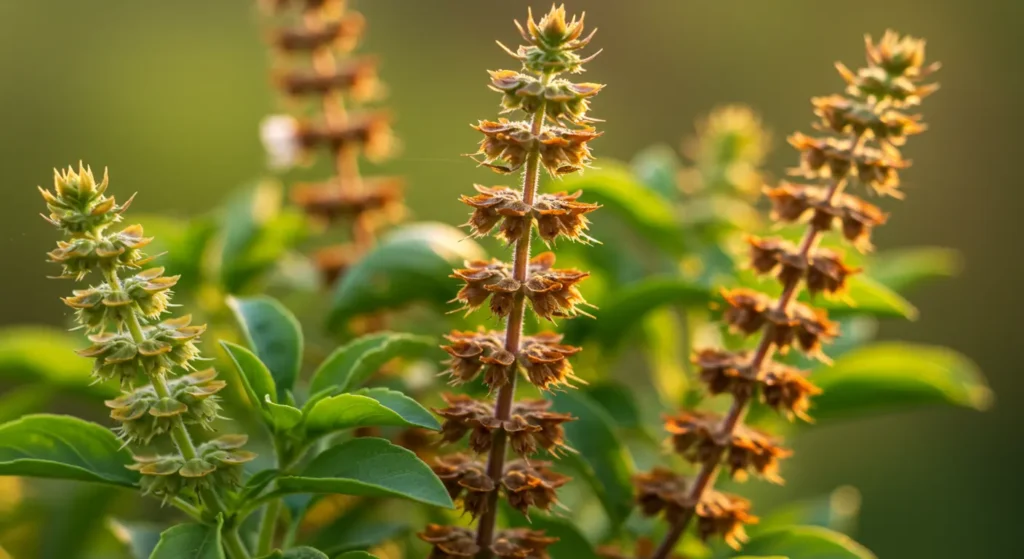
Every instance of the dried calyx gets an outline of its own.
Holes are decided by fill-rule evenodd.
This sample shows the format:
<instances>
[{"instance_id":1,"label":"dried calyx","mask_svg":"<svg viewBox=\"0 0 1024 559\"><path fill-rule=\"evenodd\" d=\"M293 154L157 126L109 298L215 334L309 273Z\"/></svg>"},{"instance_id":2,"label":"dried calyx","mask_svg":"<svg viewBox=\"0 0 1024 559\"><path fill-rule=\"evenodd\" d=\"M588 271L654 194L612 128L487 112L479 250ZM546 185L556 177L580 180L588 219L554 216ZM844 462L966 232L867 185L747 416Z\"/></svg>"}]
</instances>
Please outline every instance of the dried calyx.
<instances>
[{"instance_id":1,"label":"dried calyx","mask_svg":"<svg viewBox=\"0 0 1024 559\"><path fill-rule=\"evenodd\" d=\"M157 437L170 436L175 451L169 454L152 454L140 451L130 468L141 473L143 491L166 500L180 497L195 500L216 509L218 492L238 485L244 464L256 456L241 448L246 442L246 435L226 435L198 445L192 442L190 427L213 432L213 423L219 416L218 392L226 386L213 369L195 371L193 364L201 358L197 343L206 326L191 324L191 317L166 318L177 276L164 276L164 268L146 267L152 260L141 251L150 241L137 224L114 231L128 205L107 196L108 176L97 182L90 168L81 167L55 173L53 191L40 189L50 212L45 218L67 236L49 258L63 267L62 277L80 280L97 271L101 281L62 300L75 311L75 320L87 333L92 344L78 353L94 360L93 376L99 381L118 380L125 392L119 397L106 402L112 418L120 425L115 429L125 444L146 449Z\"/></svg>"},{"instance_id":2,"label":"dried calyx","mask_svg":"<svg viewBox=\"0 0 1024 559\"><path fill-rule=\"evenodd\" d=\"M591 98L604 87L593 83L575 84L557 76L564 72L580 72L585 61L578 53L591 39L583 36L583 18L567 20L564 7L555 7L537 22L531 13L526 27L519 26L526 45L509 52L524 65L520 71L491 71L491 88L501 93L504 113L522 111L528 120L481 121L473 127L484 135L477 157L479 163L501 174L522 173L522 190L501 186L475 186L478 194L460 199L473 210L467 226L475 237L494 234L513 247L514 260L508 263L496 259L467 262L451 276L464 283L454 300L468 313L486 305L495 317L506 320L504 331L453 331L447 336L448 374L452 386L470 382L482 376L495 400L478 400L462 395L446 395L447 406L435 411L444 418L442 438L446 444L467 440L470 454L459 453L439 458L434 469L463 510L477 521L476 529L431 525L419 537L433 546L431 558L490 557L547 559L547 547L556 541L539 531L495 529L499 496L503 496L511 507L526 515L534 508L547 511L557 504L557 490L570 479L554 471L554 464L532 457L542 451L553 457L572 451L566 441L563 425L574 417L551 410L550 400L514 400L515 386L520 373L540 391L579 382L568 359L581 349L564 344L560 335L550 332L523 335L526 309L547 320L588 315L579 286L590 274L581 270L555 268L555 254L547 251L531 258L530 246L534 231L551 246L560 238L589 243L587 215L600 206L580 201L581 193L540 194L536 191L542 167L553 177L584 170L592 159L589 142L599 136L587 114ZM516 457L506 460L509 446Z\"/></svg>"},{"instance_id":3,"label":"dried calyx","mask_svg":"<svg viewBox=\"0 0 1024 559\"><path fill-rule=\"evenodd\" d=\"M267 4L274 14L301 14L298 24L283 24L272 32L270 39L279 67L273 73L274 83L294 105L310 100L316 116L311 118L276 115L264 119L261 133L272 167L287 168L311 160L317 151L326 151L333 160L334 175L321 181L294 184L289 192L293 202L300 207L314 225L343 232L344 242L323 245L312 258L326 284L330 285L373 244L377 229L404 217L403 195L404 181L396 177L362 177L358 163L361 156L373 161L384 159L395 150L389 114L360 107L379 98L382 88L377 78L377 61L374 57L350 55L359 43L365 28L362 15L347 9L342 0L290 2L275 0Z\"/></svg>"},{"instance_id":4,"label":"dried calyx","mask_svg":"<svg viewBox=\"0 0 1024 559\"><path fill-rule=\"evenodd\" d=\"M925 130L918 116L906 113L938 86L922 83L939 65L924 65L924 41L887 32L877 45L867 38L867 66L855 72L837 65L848 86L845 94L812 99L818 129L826 135L814 137L796 133L788 141L800 154L800 165L792 173L820 184L785 183L764 190L773 205L772 218L783 223L806 222L806 232L797 243L778 238L748 237L751 269L760 274L774 276L782 288L777 298L747 288L723 290L723 320L733 331L745 336L759 335L759 342L753 351L697 350L694 360L710 395L730 394L733 403L724 416L691 410L665 420L672 447L683 459L699 467L693 480L662 468L636 476L637 503L644 515L664 515L671 529L659 546L641 555L657 559L668 559L691 521L695 521L700 538L721 537L734 548L745 540L744 525L756 522L747 500L712 490L723 465L734 478L743 479L750 474L780 483L779 462L790 454L775 437L744 425L743 420L751 402L759 401L787 417L808 420L813 409L811 398L821 391L800 371L772 360L792 347L828 363L822 347L839 335L838 325L813 306L814 296L845 297L848 277L860 271L844 263L842 252L818 246L824 234L835 228L857 251L871 250L871 231L888 217L876 206L843 191L852 184L864 186L869 194L901 198L899 173L910 165L899 152L907 137ZM811 295L811 305L795 301L803 288Z\"/></svg>"}]
</instances>

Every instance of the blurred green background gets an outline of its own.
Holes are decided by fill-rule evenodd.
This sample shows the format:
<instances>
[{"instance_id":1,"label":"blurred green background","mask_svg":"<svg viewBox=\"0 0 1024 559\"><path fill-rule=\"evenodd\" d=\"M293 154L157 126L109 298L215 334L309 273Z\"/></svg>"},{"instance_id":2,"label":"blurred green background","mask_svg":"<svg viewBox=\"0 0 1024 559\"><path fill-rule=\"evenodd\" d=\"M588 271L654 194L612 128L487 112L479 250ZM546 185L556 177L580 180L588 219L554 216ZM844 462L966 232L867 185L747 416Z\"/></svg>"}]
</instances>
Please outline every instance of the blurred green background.
<instances>
[{"instance_id":1,"label":"blurred green background","mask_svg":"<svg viewBox=\"0 0 1024 559\"><path fill-rule=\"evenodd\" d=\"M942 90L924 105L930 132L912 141L905 153L918 164L903 176L907 197L874 240L883 248L927 244L954 246L966 255L965 272L957 279L928 287L914 298L923 315L917 323L886 323L882 336L948 345L975 358L987 374L998 398L992 411L982 414L945 408L814 430L794 443L798 454L787 467L789 485L761 492L773 501L817 495L845 483L861 488L864 501L858 538L883 558L1016 557L1017 459L1024 458L1020 433L1024 407L1013 404L1024 390L1012 339L1022 306L1021 291L1013 282L1023 196L1018 188L1014 122L1024 121L1024 69L1017 57L1024 51L1024 3L1014 0L984 2L885 0L836 3L781 1L771 3L580 0L567 7L586 11L605 53L590 65L587 79L610 84L593 105L607 135L595 144L597 157L626 158L652 143L676 144L692 132L694 120L719 103L751 104L776 134L769 168L778 177L796 158L781 142L792 129L808 130L810 97L840 90L832 61L861 62L863 33L879 34L888 27L929 38L929 57L943 62ZM50 169L83 160L97 167L109 166L117 192L139 191L138 209L187 216L205 211L238 185L264 173L264 158L256 132L260 118L279 107L268 81L262 23L252 2L195 0L169 2L6 0L0 2L0 140L3 150L3 216L0 227L3 274L0 278L0 324L60 322L65 283L41 281L55 271L43 261L56 236L37 215L43 206L33 186L50 184ZM485 71L512 65L492 41L517 43L512 18L524 18L527 1L368 0L354 3L371 23L365 51L379 53L404 151L387 169L409 177L409 203L418 218L455 222L465 217L455 195L496 177L458 154L473 152L477 136L467 124L496 114L496 95L487 91Z\"/></svg>"}]
</instances>

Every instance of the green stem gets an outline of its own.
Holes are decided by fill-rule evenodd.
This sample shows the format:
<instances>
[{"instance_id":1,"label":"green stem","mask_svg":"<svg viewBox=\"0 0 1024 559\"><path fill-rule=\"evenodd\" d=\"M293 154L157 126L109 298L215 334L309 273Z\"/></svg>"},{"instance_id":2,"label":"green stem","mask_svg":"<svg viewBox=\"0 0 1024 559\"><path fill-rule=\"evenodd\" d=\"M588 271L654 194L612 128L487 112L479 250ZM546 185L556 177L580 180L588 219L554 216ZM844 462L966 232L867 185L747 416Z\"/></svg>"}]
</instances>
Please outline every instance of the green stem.
<instances>
[{"instance_id":1,"label":"green stem","mask_svg":"<svg viewBox=\"0 0 1024 559\"><path fill-rule=\"evenodd\" d=\"M271 551L283 501L278 497L268 502L260 519L256 551L256 555L265 555ZM290 445L279 436L274 438L274 445L276 464L277 469L287 469L292 467L295 459L292 454L293 450Z\"/></svg>"},{"instance_id":2,"label":"green stem","mask_svg":"<svg viewBox=\"0 0 1024 559\"><path fill-rule=\"evenodd\" d=\"M189 460L197 458L198 452L181 417L176 415L172 420L170 436L184 459ZM205 486L200 492L200 497L215 515L228 515L230 511L219 492ZM133 311L128 316L126 321L128 330L136 344L142 344L146 339L138 315ZM163 373L159 371L147 371L149 377L156 393L162 398L170 398L170 392ZM104 270L104 276L112 292L119 293L124 291L119 277L115 268ZM250 557L237 533L236 529L232 528L229 532L235 532L236 545L232 551L232 546L226 544L233 559L246 559Z\"/></svg>"},{"instance_id":3,"label":"green stem","mask_svg":"<svg viewBox=\"0 0 1024 559\"><path fill-rule=\"evenodd\" d=\"M251 557L236 527L232 527L223 531L223 544L231 559L248 559Z\"/></svg>"},{"instance_id":4,"label":"green stem","mask_svg":"<svg viewBox=\"0 0 1024 559\"><path fill-rule=\"evenodd\" d=\"M277 498L269 502L264 510L260 523L259 536L256 551L256 555L263 555L269 553L271 549L281 509L282 503L281 499Z\"/></svg>"},{"instance_id":5,"label":"green stem","mask_svg":"<svg viewBox=\"0 0 1024 559\"><path fill-rule=\"evenodd\" d=\"M201 522L203 522L202 512L199 508L180 498L176 497L171 501L172 505L188 515L194 520Z\"/></svg>"}]
</instances>

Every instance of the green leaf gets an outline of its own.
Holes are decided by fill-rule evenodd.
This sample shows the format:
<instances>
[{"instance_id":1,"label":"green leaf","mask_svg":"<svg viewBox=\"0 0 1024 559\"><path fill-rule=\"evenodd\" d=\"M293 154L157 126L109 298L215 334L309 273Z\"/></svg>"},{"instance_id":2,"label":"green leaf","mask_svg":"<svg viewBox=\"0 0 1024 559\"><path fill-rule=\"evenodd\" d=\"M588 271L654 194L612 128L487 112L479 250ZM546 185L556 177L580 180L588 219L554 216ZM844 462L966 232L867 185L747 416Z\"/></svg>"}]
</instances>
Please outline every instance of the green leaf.
<instances>
[{"instance_id":1,"label":"green leaf","mask_svg":"<svg viewBox=\"0 0 1024 559\"><path fill-rule=\"evenodd\" d=\"M813 399L812 416L820 421L844 417L868 415L883 411L906 409L926 405L943 403L983 410L991 405L993 395L978 367L963 355L947 348L896 342L871 344L849 352L837 359L832 367L823 367L817 370L812 379L824 392Z\"/></svg>"},{"instance_id":2,"label":"green leaf","mask_svg":"<svg viewBox=\"0 0 1024 559\"><path fill-rule=\"evenodd\" d=\"M332 557L345 552L371 548L408 532L410 528L408 524L391 522L379 522L363 518L358 514L367 512L358 506L340 516L328 526L318 532L312 542Z\"/></svg>"},{"instance_id":3,"label":"green leaf","mask_svg":"<svg viewBox=\"0 0 1024 559\"><path fill-rule=\"evenodd\" d=\"M378 557L367 552L363 551L350 551L341 555L336 559L378 559Z\"/></svg>"},{"instance_id":4,"label":"green leaf","mask_svg":"<svg viewBox=\"0 0 1024 559\"><path fill-rule=\"evenodd\" d=\"M633 394L629 388L621 383L613 381L606 381L595 384L590 384L581 390L608 414L618 426L631 429L642 427L639 408Z\"/></svg>"},{"instance_id":5,"label":"green leaf","mask_svg":"<svg viewBox=\"0 0 1024 559\"><path fill-rule=\"evenodd\" d=\"M603 205L605 210L617 215L646 240L672 254L679 254L685 249L684 234L670 204L661 196L636 179L626 165L604 160L600 169L591 170L582 175L573 175L560 180L546 182L546 190L570 191L584 190L584 201Z\"/></svg>"},{"instance_id":6,"label":"green leaf","mask_svg":"<svg viewBox=\"0 0 1024 559\"><path fill-rule=\"evenodd\" d=\"M632 488L630 473L633 469L631 458L614 431L612 418L594 402L579 392L567 391L550 395L556 411L573 415L577 420L565 424L566 440L577 453L568 453L563 460L574 465L581 473L601 502L613 526L619 526L629 515L633 507Z\"/></svg>"},{"instance_id":7,"label":"green leaf","mask_svg":"<svg viewBox=\"0 0 1024 559\"><path fill-rule=\"evenodd\" d=\"M150 559L225 559L221 543L220 530L218 526L190 523L175 526L165 531L161 534L159 542L151 555Z\"/></svg>"},{"instance_id":8,"label":"green leaf","mask_svg":"<svg viewBox=\"0 0 1024 559\"><path fill-rule=\"evenodd\" d=\"M915 306L893 290L872 278L862 274L858 274L849 278L847 282L848 287L845 299L828 299L820 297L813 302L814 306L826 309L832 317L855 315L866 315L884 318L902 318L914 320L918 317L918 311Z\"/></svg>"},{"instance_id":9,"label":"green leaf","mask_svg":"<svg viewBox=\"0 0 1024 559\"><path fill-rule=\"evenodd\" d=\"M456 290L456 283L448 277L453 268L462 267L464 261L485 258L485 253L477 243L467 238L465 233L448 225L437 223L419 223L397 229L384 238L379 244L350 268L336 287L332 299L328 323L331 330L339 330L354 316L403 307L414 302L423 302L442 308Z\"/></svg>"},{"instance_id":10,"label":"green leaf","mask_svg":"<svg viewBox=\"0 0 1024 559\"><path fill-rule=\"evenodd\" d=\"M650 379L662 403L671 409L684 405L688 394L693 391L692 382L685 365L689 357L688 353L690 349L680 342L685 339L685 317L669 306L650 311L642 320L644 335L643 344L644 354L650 373Z\"/></svg>"},{"instance_id":11,"label":"green leaf","mask_svg":"<svg viewBox=\"0 0 1024 559\"><path fill-rule=\"evenodd\" d=\"M333 393L345 392L359 386L389 361L395 358L417 358L438 347L435 339L428 337L389 332L380 332L361 337L334 351L320 366L311 379L310 392L316 394L329 390Z\"/></svg>"},{"instance_id":12,"label":"green leaf","mask_svg":"<svg viewBox=\"0 0 1024 559\"><path fill-rule=\"evenodd\" d=\"M545 514L531 514L528 520L522 515L517 512L509 512L507 516L512 526L544 531L546 537L553 537L559 540L547 548L551 557L579 559L600 559L591 543L570 520ZM507 506L505 510L511 510Z\"/></svg>"},{"instance_id":13,"label":"green leaf","mask_svg":"<svg viewBox=\"0 0 1024 559\"><path fill-rule=\"evenodd\" d=\"M644 185L670 202L678 202L681 193L677 181L681 166L679 158L675 149L669 145L659 144L647 148L638 153L633 159L630 164L632 170L637 179Z\"/></svg>"},{"instance_id":14,"label":"green leaf","mask_svg":"<svg viewBox=\"0 0 1024 559\"><path fill-rule=\"evenodd\" d=\"M962 258L958 251L941 247L917 247L905 249L891 250L875 255L869 260L868 271L872 278L896 291L902 293L930 280L955 276L962 269Z\"/></svg>"},{"instance_id":15,"label":"green leaf","mask_svg":"<svg viewBox=\"0 0 1024 559\"><path fill-rule=\"evenodd\" d=\"M256 497L260 493L273 481L283 473L279 470L275 469L265 469L257 472L248 479L243 487L239 496L239 501L242 502Z\"/></svg>"},{"instance_id":16,"label":"green leaf","mask_svg":"<svg viewBox=\"0 0 1024 559\"><path fill-rule=\"evenodd\" d=\"M874 554L847 536L824 528L811 526L797 526L766 532L753 538L743 546L743 554L748 556L769 555L773 554L794 559L877 559Z\"/></svg>"},{"instance_id":17,"label":"green leaf","mask_svg":"<svg viewBox=\"0 0 1024 559\"><path fill-rule=\"evenodd\" d=\"M54 397L53 390L48 386L32 384L28 384L9 390L0 397L0 423L16 420L23 416L43 409Z\"/></svg>"},{"instance_id":18,"label":"green leaf","mask_svg":"<svg viewBox=\"0 0 1024 559\"><path fill-rule=\"evenodd\" d=\"M111 518L107 520L107 526L117 540L129 548L131 554L134 559L148 559L159 542L160 538L160 527L154 524L147 523L129 522Z\"/></svg>"},{"instance_id":19,"label":"green leaf","mask_svg":"<svg viewBox=\"0 0 1024 559\"><path fill-rule=\"evenodd\" d=\"M398 497L446 508L453 508L453 504L444 486L427 465L412 452L379 438L356 438L330 448L318 456L298 475L278 478L279 491L283 493L333 493L362 496Z\"/></svg>"},{"instance_id":20,"label":"green leaf","mask_svg":"<svg viewBox=\"0 0 1024 559\"><path fill-rule=\"evenodd\" d=\"M584 321L580 320L569 323L566 333L567 343L580 343L591 340L605 347L614 348L625 338L624 334L636 327L647 313L662 306L669 305L699 306L706 305L711 299L711 293L705 288L677 277L653 277L634 283L616 291L608 301L601 302L599 313L599 320Z\"/></svg>"},{"instance_id":21,"label":"green leaf","mask_svg":"<svg viewBox=\"0 0 1024 559\"><path fill-rule=\"evenodd\" d=\"M813 498L787 503L769 512L755 525L748 527L747 532L753 536L791 526L819 526L843 533L847 533L854 528L860 511L861 497L860 492L852 486L844 486L836 489L830 493Z\"/></svg>"},{"instance_id":22,"label":"green leaf","mask_svg":"<svg viewBox=\"0 0 1024 559\"><path fill-rule=\"evenodd\" d=\"M303 419L303 414L302 410L288 405L275 403L270 400L270 394L266 395L264 405L269 414L271 422L277 431L282 432L288 431L301 423Z\"/></svg>"},{"instance_id":23,"label":"green leaf","mask_svg":"<svg viewBox=\"0 0 1024 559\"><path fill-rule=\"evenodd\" d=\"M314 437L339 430L370 426L420 427L440 431L440 425L430 412L415 401L401 393L384 388L373 388L347 394L342 394L322 399L316 402L309 411L305 424L308 433Z\"/></svg>"},{"instance_id":24,"label":"green leaf","mask_svg":"<svg viewBox=\"0 0 1024 559\"><path fill-rule=\"evenodd\" d=\"M63 479L105 483L129 487L137 486L139 474L125 468L133 462L130 452L123 448L120 440L109 430L99 425L69 416L41 414L27 416L15 421L0 425L0 475Z\"/></svg>"},{"instance_id":25,"label":"green leaf","mask_svg":"<svg viewBox=\"0 0 1024 559\"><path fill-rule=\"evenodd\" d=\"M205 254L218 230L216 222L211 216L181 219L155 214L143 214L133 213L132 222L139 223L143 226L147 237L153 238L153 242L147 245L147 254L160 254L159 265L165 268L165 275L176 275L180 277L174 288L176 294L193 294L204 280Z\"/></svg>"},{"instance_id":26,"label":"green leaf","mask_svg":"<svg viewBox=\"0 0 1024 559\"><path fill-rule=\"evenodd\" d=\"M267 397L273 402L277 402L277 391L274 379L265 364L254 354L244 347L225 341L221 341L221 345L234 364L238 372L251 403L255 408L263 410L263 403Z\"/></svg>"},{"instance_id":27,"label":"green leaf","mask_svg":"<svg viewBox=\"0 0 1024 559\"><path fill-rule=\"evenodd\" d=\"M19 327L0 329L0 375L6 381L21 383L39 383L72 393L105 398L114 398L120 393L114 383L95 383L90 375L91 365L89 361L78 356L75 351L83 347L81 338L59 330L39 327Z\"/></svg>"},{"instance_id":28,"label":"green leaf","mask_svg":"<svg viewBox=\"0 0 1024 559\"><path fill-rule=\"evenodd\" d=\"M276 550L268 555L262 557L259 559L329 559L328 555L312 547L299 547L290 549L286 551Z\"/></svg>"},{"instance_id":29,"label":"green leaf","mask_svg":"<svg viewBox=\"0 0 1024 559\"><path fill-rule=\"evenodd\" d=\"M295 211L282 209L283 186L275 181L260 181L236 193L226 204L221 219L223 233L220 260L221 279L228 293L238 293L247 289L275 266L285 252L301 238L303 227L303 217Z\"/></svg>"},{"instance_id":30,"label":"green leaf","mask_svg":"<svg viewBox=\"0 0 1024 559\"><path fill-rule=\"evenodd\" d=\"M248 344L259 358L268 368L275 382L277 390L274 401L284 400L284 392L293 390L301 365L303 346L303 338L300 325L295 316L278 301L269 297L261 296L250 298L242 298L228 297L228 304L233 310Z\"/></svg>"}]
</instances>

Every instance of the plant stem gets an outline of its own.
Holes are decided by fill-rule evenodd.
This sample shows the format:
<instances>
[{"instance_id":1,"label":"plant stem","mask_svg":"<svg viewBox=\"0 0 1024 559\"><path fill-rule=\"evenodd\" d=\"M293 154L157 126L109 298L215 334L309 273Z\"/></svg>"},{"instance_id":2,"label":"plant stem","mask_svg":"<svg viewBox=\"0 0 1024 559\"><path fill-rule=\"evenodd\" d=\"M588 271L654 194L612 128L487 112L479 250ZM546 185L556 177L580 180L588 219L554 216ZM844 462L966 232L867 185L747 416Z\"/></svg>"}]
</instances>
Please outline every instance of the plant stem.
<instances>
[{"instance_id":1,"label":"plant stem","mask_svg":"<svg viewBox=\"0 0 1024 559\"><path fill-rule=\"evenodd\" d=\"M265 555L270 552L273 542L283 500L276 498L268 502L260 520L256 551L257 556ZM290 469L294 464L296 458L291 455L292 448L278 436L274 437L275 467L281 470ZM297 455L301 457L301 451Z\"/></svg>"},{"instance_id":2,"label":"plant stem","mask_svg":"<svg viewBox=\"0 0 1024 559\"><path fill-rule=\"evenodd\" d=\"M267 505L260 521L258 541L256 549L257 556L266 554L270 552L272 546L278 519L280 513L282 502L280 498L271 500Z\"/></svg>"},{"instance_id":3,"label":"plant stem","mask_svg":"<svg viewBox=\"0 0 1024 559\"><path fill-rule=\"evenodd\" d=\"M487 474L494 481L495 489L488 495L488 505L478 524L476 543L480 549L476 559L488 559L492 558L491 544L494 537L499 489L505 465L507 436L503 428L496 430L488 460ZM525 293L521 290L515 294L512 309L507 320L505 336L505 350L515 356L518 363L525 314L526 302ZM540 162L540 143L536 140L527 155L522 185L523 203L532 206L539 182ZM514 251L513 278L525 286L529 267L531 238L533 230L531 223L516 242ZM502 422L509 419L515 393L517 374L516 364L509 368L507 381L499 390L495 406L495 417ZM542 103L533 116L531 122L531 134L537 139L542 131L545 115L546 103ZM545 73L542 84L546 85L552 77Z\"/></svg>"},{"instance_id":4,"label":"plant stem","mask_svg":"<svg viewBox=\"0 0 1024 559\"><path fill-rule=\"evenodd\" d=\"M649 559L668 559L693 517L697 506L714 483L717 477L725 450L725 446L717 446L715 451L703 464L687 496L686 507ZM735 397L727 414L722 421L717 440L730 440L738 425L742 423L753 395L752 393ZM770 322L764 331L749 365L747 374L752 378L757 379L762 367L772 356L775 350L773 342L773 326ZM786 282L774 308L776 313L785 313L798 295L801 284L800 277L794 277ZM812 222L802 239L797 249L802 261L806 261L816 246L825 230L817 227ZM825 193L825 203L830 206L846 185L846 178L832 179ZM862 135L852 138L848 153L852 156L857 152L863 139Z\"/></svg>"},{"instance_id":5,"label":"plant stem","mask_svg":"<svg viewBox=\"0 0 1024 559\"><path fill-rule=\"evenodd\" d=\"M203 522L202 512L199 508L184 500L178 497L177 497L170 501L172 505L179 509L193 519L199 522Z\"/></svg>"},{"instance_id":6,"label":"plant stem","mask_svg":"<svg viewBox=\"0 0 1024 559\"><path fill-rule=\"evenodd\" d=\"M198 455L196 448L181 417L176 415L172 420L171 434L172 440L185 460L195 459ZM220 494L211 488L206 487L200 490L200 495L203 501L215 515L227 515L229 511ZM142 326L134 309L129 314L126 322L130 334L135 344L140 344L146 340ZM170 393L163 372L157 371L147 371L147 375L150 379L156 393L162 398L170 398ZM115 269L104 270L104 276L113 293L122 293L123 289L120 279ZM236 559L246 559L250 557L240 539L238 539L239 548L231 552L231 558Z\"/></svg>"},{"instance_id":7,"label":"plant stem","mask_svg":"<svg viewBox=\"0 0 1024 559\"><path fill-rule=\"evenodd\" d=\"M251 557L236 527L232 527L223 531L222 535L223 539L223 544L229 555L232 559L248 559Z\"/></svg>"}]
</instances>

